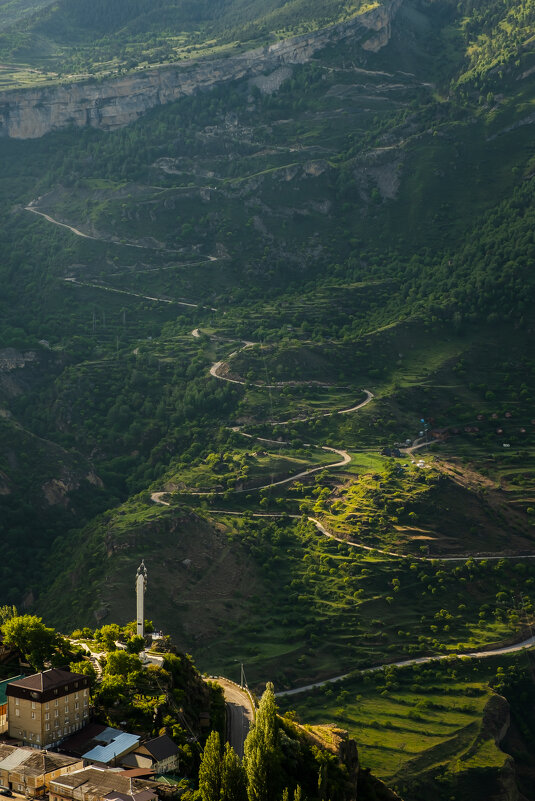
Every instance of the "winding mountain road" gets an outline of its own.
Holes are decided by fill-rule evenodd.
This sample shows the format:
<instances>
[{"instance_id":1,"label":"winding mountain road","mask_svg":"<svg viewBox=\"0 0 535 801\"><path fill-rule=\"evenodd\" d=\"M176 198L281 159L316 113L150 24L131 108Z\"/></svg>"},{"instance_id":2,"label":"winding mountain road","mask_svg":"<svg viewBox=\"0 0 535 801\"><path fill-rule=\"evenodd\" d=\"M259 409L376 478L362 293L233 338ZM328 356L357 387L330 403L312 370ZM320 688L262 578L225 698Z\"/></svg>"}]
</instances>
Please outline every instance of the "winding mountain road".
<instances>
[{"instance_id":1,"label":"winding mountain road","mask_svg":"<svg viewBox=\"0 0 535 801\"><path fill-rule=\"evenodd\" d=\"M214 308L204 307L200 304L183 301L179 301L171 299L154 296L150 296L135 292L111 287L96 283L80 281L72 277L63 278L65 282L76 285L104 291L126 295L142 299L163 303L188 307L195 308L209 308L210 311L218 311Z\"/></svg>"},{"instance_id":2,"label":"winding mountain road","mask_svg":"<svg viewBox=\"0 0 535 801\"><path fill-rule=\"evenodd\" d=\"M354 548L394 558L430 562L435 561L455 563L464 562L470 559L474 561L526 560L535 558L535 554L467 554L452 556L428 556L398 553L339 537L328 531L320 521L308 515L308 520L314 524L319 532L329 538ZM311 468L281 480L258 487L235 490L234 494L263 490L289 483L325 469L347 466L351 461L351 456L347 451L326 446L317 446L326 451L336 453L341 457L341 461ZM283 422L277 421L265 421L273 425L282 425L292 422L306 422L322 416L330 416L355 412L369 404L374 398L372 391L364 390L366 396L365 400L350 408L304 418L297 418ZM240 379L231 379L218 373L225 361L217 361L210 367L210 375L217 379L244 385L246 382ZM259 437L242 431L240 426L235 426L230 429L246 437L271 444L283 445L289 443ZM253 517L284 519L282 518L301 519L302 515L290 515L283 513L253 513ZM169 494L164 491L156 491L151 494L151 501L162 505L170 506L169 502L163 500L163 496ZM414 445L402 451L408 454L429 444L426 440L421 442L417 440ZM223 495L226 491L207 491L205 492L189 492L188 494L199 496L216 495ZM244 343L242 348L235 351L226 358L229 359L245 348L256 344L245 340L239 340ZM232 512L224 510L209 510L214 514L242 515L242 512ZM200 328L196 328L190 334L195 338L201 338ZM270 388L266 384L257 384L265 388Z\"/></svg>"},{"instance_id":3,"label":"winding mountain road","mask_svg":"<svg viewBox=\"0 0 535 801\"><path fill-rule=\"evenodd\" d=\"M88 239L98 241L97 237L92 236L83 232L76 228L65 223L63 223L53 218L45 213L38 210L34 207L33 208L33 202L25 207L25 210L33 213L42 217L46 220L56 225L57 226L65 228L69 230L77 236Z\"/></svg>"},{"instance_id":4,"label":"winding mountain road","mask_svg":"<svg viewBox=\"0 0 535 801\"><path fill-rule=\"evenodd\" d=\"M306 519L314 524L319 532L328 538L350 547L402 560L426 562L441 562L464 563L469 560L476 561L492 561L511 560L522 561L528 559L535 559L535 554L496 555L492 554L488 555L480 554L476 555L468 554L448 557L440 556L426 556L422 555L398 553L372 546L368 546L354 541L339 537L328 531L319 520L311 516L306 516ZM252 513L253 517L261 518L290 519L302 519L302 515L282 513ZM214 514L243 516L243 512L209 509L210 514ZM153 502L165 505L171 505L161 499L165 492L156 492L151 495Z\"/></svg>"},{"instance_id":5,"label":"winding mountain road","mask_svg":"<svg viewBox=\"0 0 535 801\"><path fill-rule=\"evenodd\" d=\"M242 379L234 379L221 374L222 367L228 367L228 361L239 353L240 351L252 346L257 343L243 341L244 343L243 347L229 354L226 361L222 360L213 364L210 369L210 373L214 378L236 384L245 386L247 384L264 389L278 389L289 386L316 386L322 388L329 388L333 385L316 381L281 381L274 384L270 384L259 382L247 382ZM200 335L192 332L192 335L197 337ZM330 411L325 417L333 413ZM220 340L228 342L232 340ZM194 330L198 332L199 328Z\"/></svg>"},{"instance_id":6,"label":"winding mountain road","mask_svg":"<svg viewBox=\"0 0 535 801\"><path fill-rule=\"evenodd\" d=\"M379 553L392 558L423 561L464 562L470 559L475 561L511 559L520 560L535 558L535 554L517 555L466 555L447 557L436 557L401 554L369 546L339 537L328 531L320 521L308 515L307 520L313 523L321 534L347 546L370 552ZM482 651L476 651L435 655L403 660L362 669L359 673L374 673L389 667L402 668L408 666L446 660L453 658L477 659L513 653L535 646L535 635L515 644ZM293 481L322 469L345 466L351 461L350 455L344 450L323 446L318 446L343 457L340 462L309 469L289 478L256 489L265 489ZM328 679L277 693L277 697L299 694L349 678L353 674L345 673ZM217 379L239 384L247 383L238 379L233 379L220 375L220 371L225 362L219 361L214 363L210 369L210 375ZM374 396L369 390L365 390L366 399L353 407L324 415L345 414L356 411L370 403ZM294 519L301 519L301 515L293 515L273 513L252 513L255 518ZM152 501L163 505L170 506L169 502L162 500L166 492L158 491L151 494ZM243 512L234 512L226 510L210 510L210 514L243 516ZM417 441L411 448L404 449L408 455L430 443ZM267 442L279 442L255 437L240 430L240 426L231 429L245 436ZM191 333L196 338L201 336L198 328ZM236 350L227 358L231 358L240 351ZM246 491L252 491L248 490L237 490L236 494ZM301 419L301 422L318 417Z\"/></svg>"},{"instance_id":7,"label":"winding mountain road","mask_svg":"<svg viewBox=\"0 0 535 801\"><path fill-rule=\"evenodd\" d=\"M395 667L401 668L409 666L447 660L454 658L473 659L478 659L514 653L535 646L535 635L516 644L484 651L477 651L445 654L422 657L384 664L362 669L358 672L362 674L368 674L380 671L386 668ZM274 694L276 697L289 696L313 690L313 689L350 678L353 673L346 673L341 675L324 680L285 691L280 691Z\"/></svg>"},{"instance_id":8,"label":"winding mountain road","mask_svg":"<svg viewBox=\"0 0 535 801\"><path fill-rule=\"evenodd\" d=\"M216 679L224 691L229 717L229 740L238 754L243 756L243 743L254 716L254 711L248 695L242 690L225 679ZM535 635L517 644L489 650L427 656L374 666L359 671L364 674L374 673L389 667L403 667L446 660L453 658L477 659L514 653L535 646ZM446 557L430 557L399 554L337 537L326 529L320 521L312 517L308 518L324 536L358 549L377 552L391 557L425 561L455 562L472 560L535 559L535 554L519 555L489 555ZM48 222L68 230L75 235L82 238L116 245L174 253L179 251L128 242L120 242L90 235L37 209L33 200L24 209L43 218ZM199 304L154 296L77 280L73 277L64 279L67 283L140 298L146 300L194 308L206 308ZM325 450L341 456L341 461L308 469L290 477L253 489L260 490L283 485L325 469L345 466L352 461L348 451L320 445ZM265 421L273 425L284 425L355 412L369 404L375 398L371 391L365 389L366 399L350 408L322 413L303 418L294 418L284 421ZM246 381L220 374L229 361L243 349L253 346L252 342L243 341L243 346L229 355L227 361L219 360L210 366L210 375L217 379L244 386ZM296 695L349 678L352 674L346 673L328 679L277 693L276 697ZM254 386L268 389L289 386L312 385L326 387L331 385L315 382L299 382L292 381L273 384L254 383ZM92 652L86 644L81 645L87 650L98 674L102 671L99 661L101 654ZM300 519L301 515L294 515L254 513L253 517ZM151 493L151 499L154 503L170 506L163 498L165 490ZM414 445L402 450L408 455L430 443L417 441ZM211 510L212 514L242 515L242 512L231 512L224 510ZM200 332L198 328L191 332L193 337L200 338ZM236 494L253 491L252 489L236 490ZM252 438L256 437L234 428L237 432ZM217 261L216 257L208 256L207 261ZM202 495L214 494L201 492L189 494ZM261 438L255 438L267 442L277 442Z\"/></svg>"},{"instance_id":9,"label":"winding mountain road","mask_svg":"<svg viewBox=\"0 0 535 801\"><path fill-rule=\"evenodd\" d=\"M255 712L250 693L224 677L209 677L209 681L216 682L222 689L224 694L227 714L227 740L239 757L243 758L244 748L244 743L254 718Z\"/></svg>"},{"instance_id":10,"label":"winding mountain road","mask_svg":"<svg viewBox=\"0 0 535 801\"><path fill-rule=\"evenodd\" d=\"M244 386L248 384L262 389L278 389L289 386L315 386L321 388L332 388L332 384L315 381L283 381L272 384L257 382L248 382L242 379L232 378L226 375L221 375L221 371L224 367L228 367L228 362L243 350L257 344L250 341L240 340L244 346L234 351L224 360L220 360L212 364L209 370L210 375L216 379ZM283 421L266 420L268 425L285 425L297 422L306 422L323 417L329 417L338 414L346 414L354 412L364 407L373 400L374 395L371 391L364 389L365 399L352 407L316 414L306 417L298 417ZM190 334L195 338L199 338L201 334L200 329L196 328ZM234 427L233 430L239 431L239 427ZM237 340L219 340L231 342ZM220 339L215 337L211 339Z\"/></svg>"},{"instance_id":11,"label":"winding mountain road","mask_svg":"<svg viewBox=\"0 0 535 801\"><path fill-rule=\"evenodd\" d=\"M345 466L351 461L351 457L346 451L340 450L325 446L320 446L323 450L332 452L337 454L341 457L341 461L322 465L307 469L284 479L260 486L254 487L250 487L234 490L232 494L238 494L256 492L289 483L313 474L317 472L325 469ZM214 490L194 491L187 491L188 495L198 496L219 495L225 494L227 490ZM152 501L161 503L161 500L155 500L160 497L166 492L155 492L151 494Z\"/></svg>"},{"instance_id":12,"label":"winding mountain road","mask_svg":"<svg viewBox=\"0 0 535 801\"><path fill-rule=\"evenodd\" d=\"M351 462L351 457L347 451L327 446L319 446L322 450L334 453L341 457L339 461L310 468L278 481L273 481L265 485L235 490L234 494L264 490L283 485L311 475L321 470L341 467L345 466ZM367 398L353 407L325 414L311 416L306 418L296 418L296 421L303 422L314 419L320 416L330 416L336 414L345 414L356 411L370 403L374 396L370 391L364 390ZM217 361L210 367L209 374L220 380L229 381L233 383L244 385L245 381L237 379L232 379L219 375L218 371L222 365L227 364L223 361ZM235 426L230 429L244 436L261 441L278 445L285 444L278 441L255 437L250 434L241 431L241 427ZM187 493L196 496L221 495L225 494L226 490L209 490L207 491L191 491ZM170 504L161 500L165 492L153 492L150 496L154 503ZM240 351L256 343L243 341L243 348L235 351L227 358L231 358ZM200 338L200 331L197 327L190 334L195 338ZM291 421L277 423L282 426ZM268 421L269 424L276 424L274 421ZM264 383L262 387L269 388Z\"/></svg>"},{"instance_id":13,"label":"winding mountain road","mask_svg":"<svg viewBox=\"0 0 535 801\"><path fill-rule=\"evenodd\" d=\"M90 235L73 226L55 219L50 215L37 209L36 204L40 198L31 202L23 209L44 218L47 221L59 227L65 228L77 236L86 239L102 242L106 244L140 249L145 250L152 250L164 253L168 253L179 254L183 252L182 250L173 249L145 244L123 241L119 241L100 236ZM218 261L218 257L208 255L204 257L205 262L197 262L200 263Z\"/></svg>"}]
</instances>

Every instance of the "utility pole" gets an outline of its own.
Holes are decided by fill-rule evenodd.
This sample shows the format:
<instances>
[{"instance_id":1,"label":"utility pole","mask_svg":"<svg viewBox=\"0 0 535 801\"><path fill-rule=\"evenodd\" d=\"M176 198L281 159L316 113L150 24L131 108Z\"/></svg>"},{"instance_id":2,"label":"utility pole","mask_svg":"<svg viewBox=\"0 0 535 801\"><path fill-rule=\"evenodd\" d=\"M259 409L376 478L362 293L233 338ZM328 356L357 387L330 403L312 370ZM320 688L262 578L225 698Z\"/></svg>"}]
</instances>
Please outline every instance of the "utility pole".
<instances>
[{"instance_id":1,"label":"utility pole","mask_svg":"<svg viewBox=\"0 0 535 801\"><path fill-rule=\"evenodd\" d=\"M241 689L248 689L247 684L247 682L245 674L244 667L243 663L241 663L241 667L240 684Z\"/></svg>"}]
</instances>

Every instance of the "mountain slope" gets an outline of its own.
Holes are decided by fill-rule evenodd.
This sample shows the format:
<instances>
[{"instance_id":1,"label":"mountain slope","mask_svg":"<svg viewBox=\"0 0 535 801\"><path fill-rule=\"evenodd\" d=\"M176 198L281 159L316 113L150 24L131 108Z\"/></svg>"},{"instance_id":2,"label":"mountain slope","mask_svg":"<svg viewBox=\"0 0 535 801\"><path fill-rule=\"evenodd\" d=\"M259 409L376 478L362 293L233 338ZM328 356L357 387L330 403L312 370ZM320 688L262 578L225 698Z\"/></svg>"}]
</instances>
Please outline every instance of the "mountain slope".
<instances>
[{"instance_id":1,"label":"mountain slope","mask_svg":"<svg viewBox=\"0 0 535 801\"><path fill-rule=\"evenodd\" d=\"M284 689L415 656L467 653L528 638L534 607L534 496L533 223L534 168L531 55L521 14L513 57L500 37L483 56L470 49L477 38L502 29L509 10L500 4L405 1L377 53L355 36L323 46L311 60L246 75L157 108L113 132L88 127L63 129L29 142L2 138L0 331L4 347L41 354L49 367L36 372L28 360L0 383L6 440L27 453L18 475L1 470L34 500L41 497L42 443L54 478L66 467L99 475L103 488L81 484L67 510L54 506L33 540L36 517L20 504L6 534L15 545L6 559L2 601L28 604L60 625L131 616L133 570L142 556L155 577L152 615L207 668L231 672L239 659L257 685L271 677ZM17 572L17 543L40 540L47 569ZM493 745L468 756L489 762L502 756ZM416 764L403 784L416 786Z\"/></svg>"}]
</instances>

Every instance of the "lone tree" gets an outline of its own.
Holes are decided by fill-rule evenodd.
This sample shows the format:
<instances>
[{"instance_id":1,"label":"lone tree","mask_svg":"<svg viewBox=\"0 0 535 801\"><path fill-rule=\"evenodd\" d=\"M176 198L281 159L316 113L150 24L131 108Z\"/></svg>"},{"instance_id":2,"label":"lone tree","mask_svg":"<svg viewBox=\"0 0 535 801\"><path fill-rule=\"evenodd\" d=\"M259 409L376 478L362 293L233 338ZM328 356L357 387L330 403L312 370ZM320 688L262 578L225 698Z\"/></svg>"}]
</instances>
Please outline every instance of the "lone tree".
<instances>
[{"instance_id":1,"label":"lone tree","mask_svg":"<svg viewBox=\"0 0 535 801\"><path fill-rule=\"evenodd\" d=\"M46 627L43 623L41 618L33 615L17 615L6 620L1 627L5 643L19 649L35 670L42 670L47 662L55 663L69 661L68 657L71 656L68 642L52 628Z\"/></svg>"}]
</instances>

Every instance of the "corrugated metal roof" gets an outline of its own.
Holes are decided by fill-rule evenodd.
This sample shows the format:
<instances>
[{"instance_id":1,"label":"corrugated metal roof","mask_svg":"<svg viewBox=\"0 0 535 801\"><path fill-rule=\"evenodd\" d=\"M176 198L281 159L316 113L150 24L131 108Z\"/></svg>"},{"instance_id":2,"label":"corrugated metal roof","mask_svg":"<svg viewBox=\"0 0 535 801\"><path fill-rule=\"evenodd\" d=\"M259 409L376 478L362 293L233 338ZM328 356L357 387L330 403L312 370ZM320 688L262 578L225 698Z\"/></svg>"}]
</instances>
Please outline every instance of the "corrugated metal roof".
<instances>
[{"instance_id":1,"label":"corrugated metal roof","mask_svg":"<svg viewBox=\"0 0 535 801\"><path fill-rule=\"evenodd\" d=\"M90 760L107 764L117 757L127 752L138 744L140 740L139 736L127 733L121 732L115 729L107 729L97 736L99 741L104 741L105 745L98 745L84 754L84 758Z\"/></svg>"},{"instance_id":2,"label":"corrugated metal roof","mask_svg":"<svg viewBox=\"0 0 535 801\"><path fill-rule=\"evenodd\" d=\"M28 748L16 748L16 750L1 761L0 762L0 770L12 770L17 767L36 752L32 749Z\"/></svg>"},{"instance_id":3,"label":"corrugated metal roof","mask_svg":"<svg viewBox=\"0 0 535 801\"><path fill-rule=\"evenodd\" d=\"M7 745L9 744L0 743L0 761L1 761L8 756L14 751L16 747L15 746Z\"/></svg>"},{"instance_id":4,"label":"corrugated metal roof","mask_svg":"<svg viewBox=\"0 0 535 801\"><path fill-rule=\"evenodd\" d=\"M46 774L65 767L80 763L81 759L72 758L67 756L45 751L35 751L25 760L21 770L22 774L28 776L37 776Z\"/></svg>"},{"instance_id":5,"label":"corrugated metal roof","mask_svg":"<svg viewBox=\"0 0 535 801\"><path fill-rule=\"evenodd\" d=\"M111 801L150 801L157 797L155 792L150 790L142 790L138 792L130 794L126 794L112 791L103 797Z\"/></svg>"}]
</instances>

